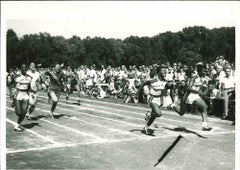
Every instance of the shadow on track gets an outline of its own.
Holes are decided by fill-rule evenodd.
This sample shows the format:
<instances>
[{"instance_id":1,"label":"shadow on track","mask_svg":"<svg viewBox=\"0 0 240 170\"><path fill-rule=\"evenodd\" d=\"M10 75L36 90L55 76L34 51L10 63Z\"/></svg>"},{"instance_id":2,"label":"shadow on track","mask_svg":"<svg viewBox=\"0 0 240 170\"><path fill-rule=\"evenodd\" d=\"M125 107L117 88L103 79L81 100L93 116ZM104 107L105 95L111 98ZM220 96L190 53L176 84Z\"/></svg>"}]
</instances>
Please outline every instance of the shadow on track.
<instances>
[{"instance_id":1,"label":"shadow on track","mask_svg":"<svg viewBox=\"0 0 240 170\"><path fill-rule=\"evenodd\" d=\"M48 118L48 117L43 115L39 115L37 116L33 116L29 119L32 120L37 121L39 119L44 118Z\"/></svg>"},{"instance_id":2,"label":"shadow on track","mask_svg":"<svg viewBox=\"0 0 240 170\"><path fill-rule=\"evenodd\" d=\"M142 129L134 129L130 130L130 132L134 132L137 131L141 132L141 133L146 135L149 136L155 136L154 133L155 130L153 129L148 129L148 134L146 134L146 132Z\"/></svg>"},{"instance_id":3,"label":"shadow on track","mask_svg":"<svg viewBox=\"0 0 240 170\"><path fill-rule=\"evenodd\" d=\"M23 127L27 129L30 129L36 126L41 127L39 124L40 123L28 123L30 124L26 124L20 125Z\"/></svg>"},{"instance_id":4,"label":"shadow on track","mask_svg":"<svg viewBox=\"0 0 240 170\"><path fill-rule=\"evenodd\" d=\"M186 129L185 127L178 127L174 128L162 127L162 128L173 131L178 132L182 132L195 134L197 136L201 138L206 138L208 137L203 136L200 134L194 131Z\"/></svg>"},{"instance_id":5,"label":"shadow on track","mask_svg":"<svg viewBox=\"0 0 240 170\"><path fill-rule=\"evenodd\" d=\"M54 119L58 119L62 117L71 117L71 115L65 114L56 114L58 115L54 115Z\"/></svg>"}]
</instances>

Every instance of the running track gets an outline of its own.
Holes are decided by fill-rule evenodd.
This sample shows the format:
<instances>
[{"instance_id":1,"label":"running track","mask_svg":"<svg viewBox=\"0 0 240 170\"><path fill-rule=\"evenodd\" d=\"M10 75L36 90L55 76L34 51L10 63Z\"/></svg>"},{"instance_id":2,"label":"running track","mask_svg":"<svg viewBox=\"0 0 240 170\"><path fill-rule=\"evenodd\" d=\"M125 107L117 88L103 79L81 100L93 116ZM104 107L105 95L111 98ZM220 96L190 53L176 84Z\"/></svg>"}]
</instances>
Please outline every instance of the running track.
<instances>
[{"instance_id":1,"label":"running track","mask_svg":"<svg viewBox=\"0 0 240 170\"><path fill-rule=\"evenodd\" d=\"M13 109L10 105L12 101L7 97L6 129L7 149L7 169L14 169L105 169L196 169L234 169L235 159L235 127L228 121L224 121L217 118L209 118L209 123L214 129L209 132L205 132L201 131L201 121L200 116L187 114L182 117L171 111L164 111L162 117L157 119L151 128L154 130L154 136L148 136L140 133L145 123L144 116L148 108L132 105L111 103L104 101L92 99L82 99L80 107L74 103L77 99L71 95L68 102L64 101L66 96L62 95L55 113L58 114L57 119L47 118L51 105L46 103L46 92L40 92L37 107L33 114L35 120L24 120L23 125L25 128L25 132L16 132L12 129L17 119ZM161 156L172 143L179 134L184 137L180 141L164 159L161 163L154 167L153 166Z\"/></svg>"}]
</instances>

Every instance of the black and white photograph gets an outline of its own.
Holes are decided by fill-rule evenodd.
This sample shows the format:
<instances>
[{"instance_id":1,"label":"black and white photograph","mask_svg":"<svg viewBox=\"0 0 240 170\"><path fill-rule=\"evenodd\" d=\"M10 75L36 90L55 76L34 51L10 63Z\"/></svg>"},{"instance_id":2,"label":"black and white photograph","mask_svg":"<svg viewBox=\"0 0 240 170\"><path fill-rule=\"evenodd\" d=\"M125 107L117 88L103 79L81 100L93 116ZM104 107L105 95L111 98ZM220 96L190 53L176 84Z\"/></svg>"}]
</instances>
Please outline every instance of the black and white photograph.
<instances>
[{"instance_id":1,"label":"black and white photograph","mask_svg":"<svg viewBox=\"0 0 240 170\"><path fill-rule=\"evenodd\" d=\"M27 1L17 2L6 2L1 2L1 124L1 169L70 169L103 170L152 170L156 169L167 170L234 170L239 168L239 109L239 91L238 87L239 69L239 31L240 3L236 1L196 1L130 1L86 1L70 2L65 1L31 2Z\"/></svg>"}]
</instances>

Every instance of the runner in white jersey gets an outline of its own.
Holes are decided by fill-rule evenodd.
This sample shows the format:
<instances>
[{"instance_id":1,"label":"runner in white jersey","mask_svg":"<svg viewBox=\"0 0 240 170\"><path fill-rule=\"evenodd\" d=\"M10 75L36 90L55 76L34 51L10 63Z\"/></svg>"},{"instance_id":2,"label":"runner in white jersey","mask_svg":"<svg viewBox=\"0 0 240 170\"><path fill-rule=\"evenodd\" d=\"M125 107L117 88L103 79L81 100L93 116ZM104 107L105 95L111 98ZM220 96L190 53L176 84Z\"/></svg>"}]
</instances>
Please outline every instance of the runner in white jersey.
<instances>
[{"instance_id":1,"label":"runner in white jersey","mask_svg":"<svg viewBox=\"0 0 240 170\"><path fill-rule=\"evenodd\" d=\"M201 115L202 119L202 130L205 131L209 131L213 128L208 125L207 120L208 115L207 114L207 106L205 102L202 97L202 96L206 95L202 92L203 83L202 81L203 75L203 67L204 67L202 62L200 62L195 65L197 70L196 71L195 75L193 75L188 84L187 92L185 94L181 103L179 104L175 104L178 102L173 103L171 107L176 112L182 117L185 111L185 104L191 104L193 107L194 112L198 113Z\"/></svg>"},{"instance_id":2,"label":"runner in white jersey","mask_svg":"<svg viewBox=\"0 0 240 170\"><path fill-rule=\"evenodd\" d=\"M20 126L26 115L29 102L29 92L31 80L31 77L26 74L27 70L27 67L24 63L21 67L21 73L15 78L16 86L16 90L14 94L15 106L15 112L18 117L17 123L14 128L15 131L23 131L23 128Z\"/></svg>"},{"instance_id":3,"label":"runner in white jersey","mask_svg":"<svg viewBox=\"0 0 240 170\"><path fill-rule=\"evenodd\" d=\"M167 83L164 79L164 74L165 74L162 68L158 68L151 71L153 76L153 78L145 83L145 85L148 85L149 91L148 98L147 96L148 103L150 106L152 110L150 114L149 111L146 115L145 120L147 121L145 127L144 127L142 132L148 135L149 135L149 133L148 129L157 117L161 117L162 113L161 109L163 104L163 92L167 87Z\"/></svg>"},{"instance_id":4,"label":"runner in white jersey","mask_svg":"<svg viewBox=\"0 0 240 170\"><path fill-rule=\"evenodd\" d=\"M36 106L38 95L38 89L40 81L40 75L36 70L36 68L35 63L31 63L30 65L30 69L28 70L26 74L32 78L31 85L30 83L29 99L29 104L30 106L26 115L26 116L28 120L31 119L31 114L34 110Z\"/></svg>"}]
</instances>

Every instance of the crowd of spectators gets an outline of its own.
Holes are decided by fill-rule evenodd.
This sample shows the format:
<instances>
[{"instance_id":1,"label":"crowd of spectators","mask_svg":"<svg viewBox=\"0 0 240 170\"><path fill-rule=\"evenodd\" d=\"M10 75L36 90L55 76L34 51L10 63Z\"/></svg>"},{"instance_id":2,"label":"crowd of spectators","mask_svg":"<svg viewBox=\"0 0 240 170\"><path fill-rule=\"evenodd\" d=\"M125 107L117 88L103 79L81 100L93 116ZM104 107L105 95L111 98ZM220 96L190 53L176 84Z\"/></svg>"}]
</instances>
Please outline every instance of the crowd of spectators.
<instances>
[{"instance_id":1,"label":"crowd of spectators","mask_svg":"<svg viewBox=\"0 0 240 170\"><path fill-rule=\"evenodd\" d=\"M82 65L77 68L65 67L63 66L62 70L64 73L66 78L65 83L69 85L70 90L73 94L75 90L75 85L79 85L80 89L82 95L99 98L113 97L122 99L124 103L134 102L135 103L141 102L142 103L148 103L145 99L147 92L147 88L142 84L151 78L151 70L155 67L161 67L165 73L165 80L174 84L173 88L167 89L164 95L164 102L163 107L167 108L174 102L176 98L181 99L183 96L186 90L187 79L193 75L195 71L195 67L182 64L183 63L173 63L165 62L167 63L148 65L150 66L142 65L138 66L134 65L127 67L123 65L119 67L111 67L110 65L106 66L102 65L98 68L94 65L88 66ZM205 69L204 68L203 86L202 90L205 94L203 97L208 106L209 114L221 114L225 118L229 116L228 111L234 112L235 90L235 81L234 79L235 67L234 63L230 63L222 56L218 56L215 62L211 63L204 63ZM41 68L39 65L38 70L41 76L42 84L41 88L46 90L49 83L49 79L44 73L52 68ZM17 75L20 70L11 68L8 75ZM8 86L11 86L11 80L13 76L8 76ZM189 106L189 113L191 110L191 106ZM67 89L63 89L64 92Z\"/></svg>"}]
</instances>

